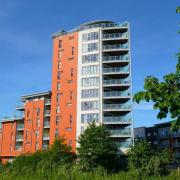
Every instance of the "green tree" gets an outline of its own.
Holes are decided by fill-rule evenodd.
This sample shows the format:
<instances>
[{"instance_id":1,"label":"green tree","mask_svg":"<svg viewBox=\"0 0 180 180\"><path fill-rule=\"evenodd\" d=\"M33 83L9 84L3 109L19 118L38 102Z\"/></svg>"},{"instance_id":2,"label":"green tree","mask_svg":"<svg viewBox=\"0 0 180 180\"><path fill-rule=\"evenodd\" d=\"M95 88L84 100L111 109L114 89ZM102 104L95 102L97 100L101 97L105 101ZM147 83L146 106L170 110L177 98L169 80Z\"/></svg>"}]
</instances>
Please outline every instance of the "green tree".
<instances>
[{"instance_id":1,"label":"green tree","mask_svg":"<svg viewBox=\"0 0 180 180\"><path fill-rule=\"evenodd\" d=\"M94 121L93 123L89 125L85 131L81 135L79 138L78 143L79 141L79 147L77 148L78 152L78 158L80 166L83 170L89 171L94 170L98 167L102 167L109 171L113 171L117 158L117 154L118 150L115 143L111 140L110 134L103 125L97 126L96 125Z\"/></svg>"},{"instance_id":2,"label":"green tree","mask_svg":"<svg viewBox=\"0 0 180 180\"><path fill-rule=\"evenodd\" d=\"M157 117L159 119L166 118L169 113L171 117L173 121L174 120L172 124L173 130L178 130L180 127L180 53L178 53L177 56L177 60L178 60L175 73L171 73L164 76L162 82L157 78L153 76L149 76L145 78L144 89L144 90L139 92L135 94L133 100L137 102L138 104L140 101L144 101L148 102L151 101L154 103L153 108L157 110L159 110ZM178 7L176 11L180 13L180 7Z\"/></svg>"},{"instance_id":3,"label":"green tree","mask_svg":"<svg viewBox=\"0 0 180 180\"><path fill-rule=\"evenodd\" d=\"M128 152L128 165L130 170L135 171L138 175L139 177L146 176L159 176L166 175L168 171L167 168L167 166L170 162L170 157L168 152L167 151L157 152L153 152L153 150L151 149L149 144L145 141L140 141L136 142L134 147L131 148Z\"/></svg>"}]
</instances>

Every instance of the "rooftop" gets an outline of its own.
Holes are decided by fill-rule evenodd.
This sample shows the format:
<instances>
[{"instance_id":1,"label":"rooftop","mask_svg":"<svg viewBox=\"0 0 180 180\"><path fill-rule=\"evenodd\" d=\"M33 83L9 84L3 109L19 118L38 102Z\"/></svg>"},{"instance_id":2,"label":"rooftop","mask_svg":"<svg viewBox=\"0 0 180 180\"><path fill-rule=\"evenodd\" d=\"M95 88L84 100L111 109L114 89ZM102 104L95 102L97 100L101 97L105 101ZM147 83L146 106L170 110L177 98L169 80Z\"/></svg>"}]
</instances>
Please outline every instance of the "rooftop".
<instances>
[{"instance_id":1,"label":"rooftop","mask_svg":"<svg viewBox=\"0 0 180 180\"><path fill-rule=\"evenodd\" d=\"M118 23L113 22L115 21L107 20L93 20L95 21L91 21L84 23L77 27L69 31L64 31L62 28L61 30L57 32L52 34L52 38L53 38L63 35L71 33L78 31L84 30L87 29L95 28L99 27L106 28L118 27L121 28L128 27L128 22Z\"/></svg>"}]
</instances>

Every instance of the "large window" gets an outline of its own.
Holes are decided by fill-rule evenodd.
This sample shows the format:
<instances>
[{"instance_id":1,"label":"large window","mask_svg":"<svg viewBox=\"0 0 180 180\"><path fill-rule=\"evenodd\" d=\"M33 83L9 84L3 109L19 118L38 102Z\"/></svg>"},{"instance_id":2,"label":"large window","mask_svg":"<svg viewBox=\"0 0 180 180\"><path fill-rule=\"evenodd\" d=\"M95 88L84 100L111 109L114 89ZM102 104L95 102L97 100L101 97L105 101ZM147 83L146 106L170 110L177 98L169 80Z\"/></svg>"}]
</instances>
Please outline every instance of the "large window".
<instances>
[{"instance_id":1,"label":"large window","mask_svg":"<svg viewBox=\"0 0 180 180\"><path fill-rule=\"evenodd\" d=\"M99 78L97 77L92 77L88 78L82 78L82 82L81 82L83 87L92 86L98 86L99 84Z\"/></svg>"},{"instance_id":2,"label":"large window","mask_svg":"<svg viewBox=\"0 0 180 180\"><path fill-rule=\"evenodd\" d=\"M98 122L99 122L99 114L97 113L91 113L89 114L81 114L81 123L92 123L93 121Z\"/></svg>"},{"instance_id":3,"label":"large window","mask_svg":"<svg viewBox=\"0 0 180 180\"><path fill-rule=\"evenodd\" d=\"M97 32L92 32L88 33L82 34L82 41L84 41L97 40L99 37L99 33Z\"/></svg>"},{"instance_id":4,"label":"large window","mask_svg":"<svg viewBox=\"0 0 180 180\"><path fill-rule=\"evenodd\" d=\"M95 65L91 65L93 66L88 66L82 67L82 75L96 74L100 73L99 72L99 66Z\"/></svg>"},{"instance_id":5,"label":"large window","mask_svg":"<svg viewBox=\"0 0 180 180\"><path fill-rule=\"evenodd\" d=\"M98 60L98 54L91 54L87 55L83 55L82 58L82 63L84 63L97 62Z\"/></svg>"},{"instance_id":6,"label":"large window","mask_svg":"<svg viewBox=\"0 0 180 180\"><path fill-rule=\"evenodd\" d=\"M96 51L98 50L98 43L90 43L88 44L83 44L82 47L82 51L83 53L87 52Z\"/></svg>"},{"instance_id":7,"label":"large window","mask_svg":"<svg viewBox=\"0 0 180 180\"><path fill-rule=\"evenodd\" d=\"M81 93L81 98L93 98L98 97L99 93L99 89L89 89L85 90L82 90Z\"/></svg>"},{"instance_id":8,"label":"large window","mask_svg":"<svg viewBox=\"0 0 180 180\"><path fill-rule=\"evenodd\" d=\"M99 108L99 101L84 101L86 102L82 102L81 105L81 110L94 110Z\"/></svg>"}]
</instances>

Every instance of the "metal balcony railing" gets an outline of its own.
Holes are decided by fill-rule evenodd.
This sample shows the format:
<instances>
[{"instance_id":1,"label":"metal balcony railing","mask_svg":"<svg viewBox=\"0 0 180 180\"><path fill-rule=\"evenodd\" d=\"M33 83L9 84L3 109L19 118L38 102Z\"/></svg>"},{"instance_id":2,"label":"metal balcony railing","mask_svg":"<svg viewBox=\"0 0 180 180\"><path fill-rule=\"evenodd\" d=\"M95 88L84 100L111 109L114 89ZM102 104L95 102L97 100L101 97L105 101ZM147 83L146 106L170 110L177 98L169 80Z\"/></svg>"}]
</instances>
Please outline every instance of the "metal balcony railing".
<instances>
[{"instance_id":1,"label":"metal balcony railing","mask_svg":"<svg viewBox=\"0 0 180 180\"><path fill-rule=\"evenodd\" d=\"M17 124L17 130L23 130L24 128L24 124Z\"/></svg>"},{"instance_id":2,"label":"metal balcony railing","mask_svg":"<svg viewBox=\"0 0 180 180\"><path fill-rule=\"evenodd\" d=\"M51 100L49 99L45 99L45 105L50 105L51 104Z\"/></svg>"},{"instance_id":3,"label":"metal balcony railing","mask_svg":"<svg viewBox=\"0 0 180 180\"><path fill-rule=\"evenodd\" d=\"M125 55L121 56L103 56L103 62L109 61L113 62L111 61L128 61L129 60L129 56Z\"/></svg>"},{"instance_id":4,"label":"metal balcony railing","mask_svg":"<svg viewBox=\"0 0 180 180\"><path fill-rule=\"evenodd\" d=\"M130 148L132 146L132 142L116 142L117 147L120 148Z\"/></svg>"},{"instance_id":5,"label":"metal balcony railing","mask_svg":"<svg viewBox=\"0 0 180 180\"><path fill-rule=\"evenodd\" d=\"M105 110L110 109L131 109L131 105L129 104L104 104L104 108Z\"/></svg>"},{"instance_id":6,"label":"metal balcony railing","mask_svg":"<svg viewBox=\"0 0 180 180\"><path fill-rule=\"evenodd\" d=\"M120 129L116 130L117 129L112 130L108 130L111 134L113 136L131 136L131 128L126 128L119 130Z\"/></svg>"},{"instance_id":7,"label":"metal balcony railing","mask_svg":"<svg viewBox=\"0 0 180 180\"><path fill-rule=\"evenodd\" d=\"M106 80L103 80L103 84L105 85L118 84L130 84L130 80L126 79L110 79Z\"/></svg>"},{"instance_id":8,"label":"metal balcony railing","mask_svg":"<svg viewBox=\"0 0 180 180\"><path fill-rule=\"evenodd\" d=\"M22 141L23 139L23 135L16 135L16 141Z\"/></svg>"},{"instance_id":9,"label":"metal balcony railing","mask_svg":"<svg viewBox=\"0 0 180 180\"><path fill-rule=\"evenodd\" d=\"M50 126L50 122L48 121L44 121L44 128L49 128Z\"/></svg>"},{"instance_id":10,"label":"metal balcony railing","mask_svg":"<svg viewBox=\"0 0 180 180\"><path fill-rule=\"evenodd\" d=\"M130 117L116 116L107 116L109 117L104 117L103 120L104 123L120 123L124 124L122 123L127 124L125 123L130 124L132 123L132 118Z\"/></svg>"},{"instance_id":11,"label":"metal balcony railing","mask_svg":"<svg viewBox=\"0 0 180 180\"><path fill-rule=\"evenodd\" d=\"M130 92L126 91L112 91L108 92L104 92L104 97L120 97L127 96L125 97L130 96Z\"/></svg>"},{"instance_id":12,"label":"metal balcony railing","mask_svg":"<svg viewBox=\"0 0 180 180\"><path fill-rule=\"evenodd\" d=\"M127 67L115 67L103 68L103 73L125 73L123 72L128 73L129 71L129 67L125 66Z\"/></svg>"},{"instance_id":13,"label":"metal balcony railing","mask_svg":"<svg viewBox=\"0 0 180 180\"><path fill-rule=\"evenodd\" d=\"M115 50L128 49L128 44L117 44L113 45L103 45L103 50Z\"/></svg>"},{"instance_id":14,"label":"metal balcony railing","mask_svg":"<svg viewBox=\"0 0 180 180\"><path fill-rule=\"evenodd\" d=\"M108 34L103 34L103 39L116 39L123 38L121 39L128 38L128 34L126 33L112 33Z\"/></svg>"},{"instance_id":15,"label":"metal balcony railing","mask_svg":"<svg viewBox=\"0 0 180 180\"><path fill-rule=\"evenodd\" d=\"M51 111L49 110L45 110L44 115L46 116L50 116Z\"/></svg>"}]
</instances>

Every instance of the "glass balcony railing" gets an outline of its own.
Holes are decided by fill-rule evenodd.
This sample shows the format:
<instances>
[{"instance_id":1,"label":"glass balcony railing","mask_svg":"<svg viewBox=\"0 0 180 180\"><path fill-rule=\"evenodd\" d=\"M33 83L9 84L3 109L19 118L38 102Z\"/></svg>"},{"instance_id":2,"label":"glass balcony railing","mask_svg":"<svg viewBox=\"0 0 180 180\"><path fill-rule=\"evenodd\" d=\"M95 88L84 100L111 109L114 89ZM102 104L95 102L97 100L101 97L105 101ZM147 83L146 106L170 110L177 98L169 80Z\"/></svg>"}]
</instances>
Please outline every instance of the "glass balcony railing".
<instances>
[{"instance_id":1,"label":"glass balcony railing","mask_svg":"<svg viewBox=\"0 0 180 180\"><path fill-rule=\"evenodd\" d=\"M128 142L115 142L118 148L130 148L132 146L132 142L130 141Z\"/></svg>"},{"instance_id":2,"label":"glass balcony railing","mask_svg":"<svg viewBox=\"0 0 180 180\"><path fill-rule=\"evenodd\" d=\"M131 128L123 128L125 129L120 129L108 130L111 134L113 136L131 136Z\"/></svg>"},{"instance_id":3,"label":"glass balcony railing","mask_svg":"<svg viewBox=\"0 0 180 180\"><path fill-rule=\"evenodd\" d=\"M47 133L48 134L44 133L43 136L43 140L49 140L49 134Z\"/></svg>"},{"instance_id":4,"label":"glass balcony railing","mask_svg":"<svg viewBox=\"0 0 180 180\"><path fill-rule=\"evenodd\" d=\"M128 27L128 23L123 23L119 24L113 23L106 23L102 25L103 28L114 27Z\"/></svg>"},{"instance_id":5,"label":"glass balcony railing","mask_svg":"<svg viewBox=\"0 0 180 180\"><path fill-rule=\"evenodd\" d=\"M175 152L174 155L175 158L180 158L180 152Z\"/></svg>"},{"instance_id":6,"label":"glass balcony railing","mask_svg":"<svg viewBox=\"0 0 180 180\"><path fill-rule=\"evenodd\" d=\"M176 142L171 145L174 147L180 147L180 142Z\"/></svg>"},{"instance_id":7,"label":"glass balcony railing","mask_svg":"<svg viewBox=\"0 0 180 180\"><path fill-rule=\"evenodd\" d=\"M103 39L116 39L123 38L121 39L128 38L128 34L126 33L113 33L109 34L103 34Z\"/></svg>"},{"instance_id":8,"label":"glass balcony railing","mask_svg":"<svg viewBox=\"0 0 180 180\"><path fill-rule=\"evenodd\" d=\"M21 151L23 149L22 145L20 146L21 145L16 145L15 148L17 151Z\"/></svg>"},{"instance_id":9,"label":"glass balcony railing","mask_svg":"<svg viewBox=\"0 0 180 180\"><path fill-rule=\"evenodd\" d=\"M117 50L124 49L128 49L128 44L116 44L114 45L103 45L103 50Z\"/></svg>"},{"instance_id":10,"label":"glass balcony railing","mask_svg":"<svg viewBox=\"0 0 180 180\"><path fill-rule=\"evenodd\" d=\"M110 61L128 61L129 60L129 56L128 55L125 55L121 56L103 56L103 62Z\"/></svg>"},{"instance_id":11,"label":"glass balcony railing","mask_svg":"<svg viewBox=\"0 0 180 180\"><path fill-rule=\"evenodd\" d=\"M110 109L130 109L131 107L131 105L129 104L104 104L104 108L105 110Z\"/></svg>"},{"instance_id":12,"label":"glass balcony railing","mask_svg":"<svg viewBox=\"0 0 180 180\"><path fill-rule=\"evenodd\" d=\"M23 130L24 128L24 124L17 124L17 130Z\"/></svg>"},{"instance_id":13,"label":"glass balcony railing","mask_svg":"<svg viewBox=\"0 0 180 180\"><path fill-rule=\"evenodd\" d=\"M49 99L45 99L45 105L50 105L51 104L51 100Z\"/></svg>"},{"instance_id":14,"label":"glass balcony railing","mask_svg":"<svg viewBox=\"0 0 180 180\"><path fill-rule=\"evenodd\" d=\"M49 128L50 126L50 122L48 121L44 121L44 128Z\"/></svg>"},{"instance_id":15,"label":"glass balcony railing","mask_svg":"<svg viewBox=\"0 0 180 180\"><path fill-rule=\"evenodd\" d=\"M48 149L48 144L43 144L42 147L43 151L44 150Z\"/></svg>"},{"instance_id":16,"label":"glass balcony railing","mask_svg":"<svg viewBox=\"0 0 180 180\"><path fill-rule=\"evenodd\" d=\"M125 67L113 67L107 68L103 68L103 73L125 73L123 72L128 73L129 71L129 67L127 66Z\"/></svg>"},{"instance_id":17,"label":"glass balcony railing","mask_svg":"<svg viewBox=\"0 0 180 180\"><path fill-rule=\"evenodd\" d=\"M16 135L16 141L22 141L23 139L23 135Z\"/></svg>"},{"instance_id":18,"label":"glass balcony railing","mask_svg":"<svg viewBox=\"0 0 180 180\"><path fill-rule=\"evenodd\" d=\"M117 97L130 96L130 92L126 91L111 91L109 92L104 92L104 97Z\"/></svg>"},{"instance_id":19,"label":"glass balcony railing","mask_svg":"<svg viewBox=\"0 0 180 180\"><path fill-rule=\"evenodd\" d=\"M49 110L45 110L44 115L46 116L50 116L51 111Z\"/></svg>"},{"instance_id":20,"label":"glass balcony railing","mask_svg":"<svg viewBox=\"0 0 180 180\"><path fill-rule=\"evenodd\" d=\"M105 85L118 84L130 84L130 80L126 79L110 79L106 80L103 80L103 84Z\"/></svg>"},{"instance_id":21,"label":"glass balcony railing","mask_svg":"<svg viewBox=\"0 0 180 180\"><path fill-rule=\"evenodd\" d=\"M127 124L125 123L130 124L132 123L132 118L131 117L119 116L106 116L108 117L104 117L103 120L104 123L122 123L122 124L124 123Z\"/></svg>"}]
</instances>

